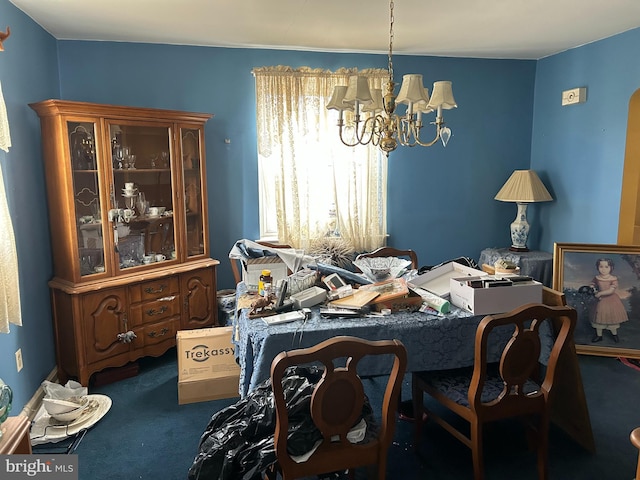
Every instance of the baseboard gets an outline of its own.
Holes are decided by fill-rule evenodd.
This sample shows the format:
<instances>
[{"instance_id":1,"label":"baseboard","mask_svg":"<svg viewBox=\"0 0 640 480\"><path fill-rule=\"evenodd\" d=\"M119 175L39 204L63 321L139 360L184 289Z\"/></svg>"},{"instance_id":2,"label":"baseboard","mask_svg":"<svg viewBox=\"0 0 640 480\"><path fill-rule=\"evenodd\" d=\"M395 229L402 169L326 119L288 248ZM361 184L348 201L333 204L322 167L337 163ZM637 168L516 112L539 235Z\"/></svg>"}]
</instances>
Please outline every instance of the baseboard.
<instances>
[{"instance_id":1,"label":"baseboard","mask_svg":"<svg viewBox=\"0 0 640 480\"><path fill-rule=\"evenodd\" d=\"M44 390L41 384L31 398L24 407L21 414L27 416L31 422L40 408L43 399L45 394ZM58 379L57 374L57 367L55 367L50 373L45 380L50 382L57 383Z\"/></svg>"}]
</instances>

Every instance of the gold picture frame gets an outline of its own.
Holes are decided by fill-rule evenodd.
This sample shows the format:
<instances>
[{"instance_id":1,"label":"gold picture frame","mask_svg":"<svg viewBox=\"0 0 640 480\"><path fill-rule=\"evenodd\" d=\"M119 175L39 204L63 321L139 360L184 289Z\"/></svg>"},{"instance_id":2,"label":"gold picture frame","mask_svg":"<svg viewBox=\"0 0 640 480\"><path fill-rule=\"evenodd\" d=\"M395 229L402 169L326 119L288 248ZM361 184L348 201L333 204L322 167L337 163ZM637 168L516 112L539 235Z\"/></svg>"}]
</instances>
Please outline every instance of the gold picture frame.
<instances>
[{"instance_id":1,"label":"gold picture frame","mask_svg":"<svg viewBox=\"0 0 640 480\"><path fill-rule=\"evenodd\" d=\"M567 304L576 309L578 314L578 320L574 334L577 353L602 356L634 358L640 358L640 246L604 244L555 243L553 258L553 288L564 293Z\"/></svg>"}]
</instances>

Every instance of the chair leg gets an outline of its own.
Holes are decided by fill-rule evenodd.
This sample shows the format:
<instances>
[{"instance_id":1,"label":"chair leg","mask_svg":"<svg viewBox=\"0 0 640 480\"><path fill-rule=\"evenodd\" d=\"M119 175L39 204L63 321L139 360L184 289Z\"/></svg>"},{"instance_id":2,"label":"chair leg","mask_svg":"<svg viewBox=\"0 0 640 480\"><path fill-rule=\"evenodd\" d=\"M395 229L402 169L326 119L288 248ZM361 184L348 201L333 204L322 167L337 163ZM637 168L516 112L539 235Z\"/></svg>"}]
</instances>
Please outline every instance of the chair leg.
<instances>
[{"instance_id":1,"label":"chair leg","mask_svg":"<svg viewBox=\"0 0 640 480\"><path fill-rule=\"evenodd\" d=\"M547 480L549 475L548 468L548 446L549 424L549 419L547 415L543 415L540 420L540 424L538 429L537 448L537 463L539 480Z\"/></svg>"},{"instance_id":2,"label":"chair leg","mask_svg":"<svg viewBox=\"0 0 640 480\"><path fill-rule=\"evenodd\" d=\"M387 464L387 459L385 458L381 458L376 466L377 476L376 475L377 480L385 480L386 476Z\"/></svg>"},{"instance_id":3,"label":"chair leg","mask_svg":"<svg viewBox=\"0 0 640 480\"><path fill-rule=\"evenodd\" d=\"M476 419L470 423L470 435L474 476L474 480L484 480L483 444L483 424Z\"/></svg>"},{"instance_id":4,"label":"chair leg","mask_svg":"<svg viewBox=\"0 0 640 480\"><path fill-rule=\"evenodd\" d=\"M414 450L417 451L421 441L422 433L422 429L424 418L424 395L420 387L419 389L417 378L413 377L412 380L412 400L414 421L415 425L414 434Z\"/></svg>"}]
</instances>

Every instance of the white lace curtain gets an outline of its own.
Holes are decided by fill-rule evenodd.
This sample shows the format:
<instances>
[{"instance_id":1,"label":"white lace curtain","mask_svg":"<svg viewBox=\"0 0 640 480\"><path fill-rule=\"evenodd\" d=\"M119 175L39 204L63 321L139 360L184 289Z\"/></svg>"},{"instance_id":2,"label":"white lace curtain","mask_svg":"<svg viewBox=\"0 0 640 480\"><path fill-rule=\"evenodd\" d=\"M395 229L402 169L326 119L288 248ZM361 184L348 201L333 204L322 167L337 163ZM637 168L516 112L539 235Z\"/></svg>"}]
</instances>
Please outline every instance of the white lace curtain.
<instances>
[{"instance_id":1,"label":"white lace curtain","mask_svg":"<svg viewBox=\"0 0 640 480\"><path fill-rule=\"evenodd\" d=\"M7 202L1 163L0 164L0 333L9 333L9 324L22 325L19 285L17 253L13 227ZM7 153L11 144L7 113L2 91L0 86L0 148Z\"/></svg>"},{"instance_id":2,"label":"white lace curtain","mask_svg":"<svg viewBox=\"0 0 640 480\"><path fill-rule=\"evenodd\" d=\"M335 85L346 85L349 76L357 73L369 76L371 88L380 88L389 75L386 70L376 69L366 70L344 69L334 72L306 67L295 69L283 66L255 68L257 108L257 125L261 199L275 211L262 212L260 217L275 216L279 241L300 248L307 248L312 241L329 233L338 235L351 243L355 251L369 251L384 245L386 237L386 203L387 159L377 147L367 146L347 147L340 142L337 129L337 113L325 108ZM335 209L335 225L331 225L332 232L328 232L329 211Z\"/></svg>"}]
</instances>

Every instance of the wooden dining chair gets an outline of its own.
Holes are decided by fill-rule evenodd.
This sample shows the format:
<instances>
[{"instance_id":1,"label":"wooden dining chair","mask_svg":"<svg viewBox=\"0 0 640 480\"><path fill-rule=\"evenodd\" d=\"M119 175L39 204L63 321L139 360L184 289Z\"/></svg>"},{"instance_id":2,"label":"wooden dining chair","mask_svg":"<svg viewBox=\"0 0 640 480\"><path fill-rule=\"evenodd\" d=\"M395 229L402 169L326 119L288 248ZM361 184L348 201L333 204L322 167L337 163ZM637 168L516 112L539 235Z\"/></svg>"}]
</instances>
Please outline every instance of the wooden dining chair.
<instances>
[{"instance_id":1,"label":"wooden dining chair","mask_svg":"<svg viewBox=\"0 0 640 480\"><path fill-rule=\"evenodd\" d=\"M241 268L242 268L240 259L234 259L230 258L231 267L236 285L242 280ZM281 248L285 248L289 249L293 247L287 244L277 244L264 241L257 241L257 243L268 248L273 248L277 249Z\"/></svg>"},{"instance_id":2,"label":"wooden dining chair","mask_svg":"<svg viewBox=\"0 0 640 480\"><path fill-rule=\"evenodd\" d=\"M474 364L472 368L441 371L414 372L412 376L412 396L415 415L415 447L418 448L422 435L423 415L425 411L423 393L427 393L435 400L469 423L470 435L460 431L449 422L432 411L427 411L427 417L433 420L471 449L474 475L475 480L484 479L483 444L483 430L486 423L509 418L523 419L536 444L538 476L541 480L548 478L548 435L550 419L550 400L554 391L555 373L560 354L566 342L572 337L577 317L576 309L566 306L551 307L541 304L527 304L505 314L485 316L476 331ZM513 328L513 334L501 353L499 364L490 364L487 358L489 334L496 328ZM561 325L555 336L543 377L540 381L540 367L541 337L546 329L541 329L547 318Z\"/></svg>"},{"instance_id":3,"label":"wooden dining chair","mask_svg":"<svg viewBox=\"0 0 640 480\"><path fill-rule=\"evenodd\" d=\"M404 250L394 248L384 246L386 247L381 247L371 252L364 253L360 254L356 257L356 260L363 258L388 257L408 257L411 262L411 269L419 269L418 260L416 252L410 249Z\"/></svg>"},{"instance_id":4,"label":"wooden dining chair","mask_svg":"<svg viewBox=\"0 0 640 480\"><path fill-rule=\"evenodd\" d=\"M348 470L353 479L353 468L377 464L377 479L385 479L387 462L387 452L393 438L396 421L396 409L406 367L407 355L404 345L398 340L369 341L351 336L338 336L325 341L313 347L282 352L273 360L271 368L271 379L276 411L275 447L277 462L269 478L274 478L274 473L279 472L283 480L287 480ZM297 463L288 451L289 415L287 408L287 399L293 392L283 392L282 380L288 367L310 363L322 365L324 370L321 380L316 384L311 395L310 412L313 423L322 435L320 443L307 460ZM379 413L379 426L366 425L368 434L363 442L351 443L347 438L347 434L362 416L365 399L364 385L357 373L359 361L368 356L375 356L393 363Z\"/></svg>"},{"instance_id":5,"label":"wooden dining chair","mask_svg":"<svg viewBox=\"0 0 640 480\"><path fill-rule=\"evenodd\" d=\"M640 427L637 427L631 432L630 437L631 442L639 451L635 480L640 480Z\"/></svg>"}]
</instances>

